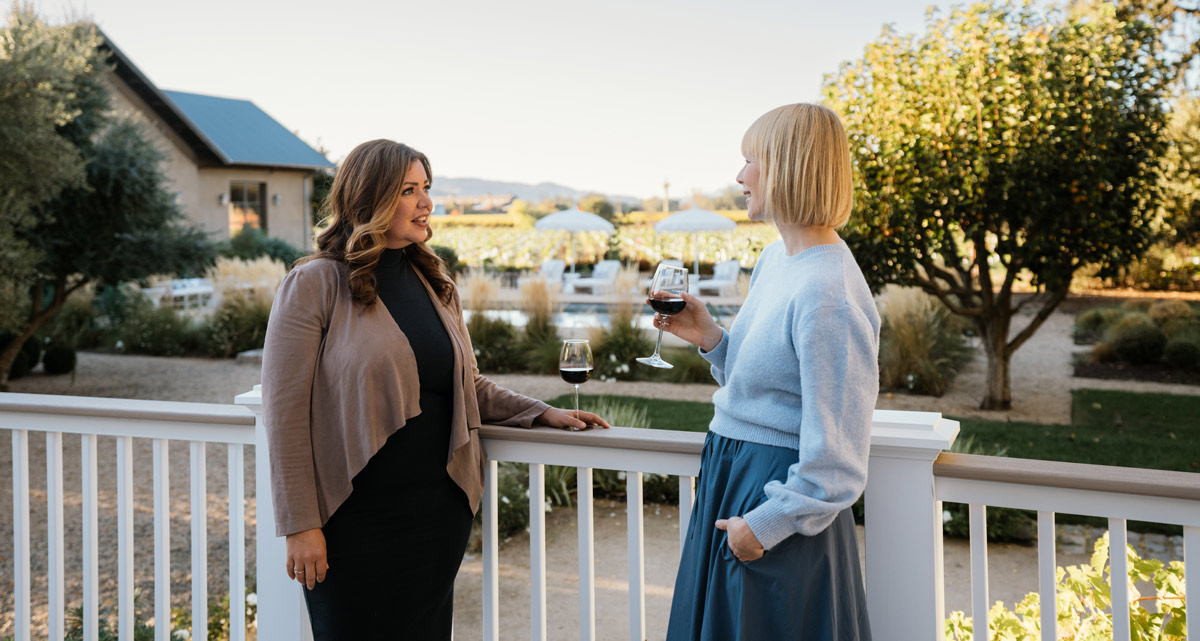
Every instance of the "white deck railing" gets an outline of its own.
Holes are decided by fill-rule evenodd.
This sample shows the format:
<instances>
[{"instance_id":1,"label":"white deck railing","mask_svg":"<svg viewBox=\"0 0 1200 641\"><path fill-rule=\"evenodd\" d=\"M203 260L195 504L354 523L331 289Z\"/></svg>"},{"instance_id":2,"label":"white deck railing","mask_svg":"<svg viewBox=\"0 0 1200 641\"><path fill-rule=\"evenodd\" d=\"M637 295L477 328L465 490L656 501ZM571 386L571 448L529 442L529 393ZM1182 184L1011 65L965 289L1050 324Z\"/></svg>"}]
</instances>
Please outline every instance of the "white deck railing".
<instances>
[{"instance_id":1,"label":"white deck railing","mask_svg":"<svg viewBox=\"0 0 1200 641\"><path fill-rule=\"evenodd\" d=\"M169 622L170 593L166 448L168 440L192 441L192 514L205 514L204 443L229 444L230 603L244 603L242 448L256 444L256 544L259 640L311 638L300 587L283 574L284 541L275 536L260 395L256 389L235 399L243 407L13 394L0 394L0 428L13 429L14 560L16 641L30 639L29 432L47 434L50 638L61 638L64 625L62 435L77 434L82 438L84 623L86 639L95 639L98 631L96 524L96 435L117 436L119 615L121 639L132 639L132 438L149 438L154 444L155 620ZM1002 458L939 456L955 440L959 425L935 413L876 411L866 499L866 585L870 618L879 638L924 640L943 639L942 500L972 503L972 533L982 532L986 504L1039 510L1040 562L1043 596L1053 593L1053 511L1110 517L1114 549L1124 538L1124 518L1184 524L1186 576L1195 576L1200 546L1200 490L1195 475L1085 466L1072 467ZM483 639L499 639L496 461L516 461L530 464L531 640L547 639L546 578L544 464L578 467L580 639L594 640L596 620L593 539L592 469L627 471L630 640L644 640L646 614L643 565L642 473L680 475L680 538L685 538L703 434L617 428L585 433L486 427L479 432L490 457L483 506ZM204 519L192 520L192 639L203 639L207 594ZM975 613L987 613L986 543L972 538ZM244 608L231 606L233 639L242 639ZM1119 613L1116 639L1128 640L1128 624ZM1113 586L1115 602L1129 602L1121 586ZM155 637L166 640L172 631L160 622Z\"/></svg>"},{"instance_id":2,"label":"white deck railing","mask_svg":"<svg viewBox=\"0 0 1200 641\"><path fill-rule=\"evenodd\" d=\"M134 630L133 439L151 439L153 460L154 560L154 612L156 641L171 640L170 523L168 441L190 441L192 618L193 639L207 639L207 508L205 444L228 444L229 542L230 626L235 641L245 638L245 601L243 447L255 440L255 417L243 408L221 405L22 394L0 394L0 428L12 430L14 569L14 641L31 640L31 605L29 434L43 434L46 440L48 568L48 638L61 640L66 632L63 461L63 440L67 435L81 438L82 540L83 629L85 641L95 641L99 635L99 615L98 436L116 437L118 546L117 630L121 639L132 639Z\"/></svg>"},{"instance_id":3,"label":"white deck railing","mask_svg":"<svg viewBox=\"0 0 1200 641\"><path fill-rule=\"evenodd\" d=\"M1182 525L1184 530L1184 573L1187 578L1200 576L1200 474L965 455L941 454L933 466L937 500L969 504L972 591L973 631L975 641L987 641L989 600L987 577L986 506L1036 510L1038 515L1038 568L1040 604L1057 604L1055 512L1108 518L1110 544L1109 553L1110 578L1128 577L1126 520L1133 520ZM1127 580L1116 580L1111 583L1112 604L1126 604L1112 609L1114 640L1130 640L1130 592ZM1044 639L1058 639L1057 608L1043 606L1039 625ZM1188 618L1188 631L1200 639L1200 617Z\"/></svg>"}]
</instances>

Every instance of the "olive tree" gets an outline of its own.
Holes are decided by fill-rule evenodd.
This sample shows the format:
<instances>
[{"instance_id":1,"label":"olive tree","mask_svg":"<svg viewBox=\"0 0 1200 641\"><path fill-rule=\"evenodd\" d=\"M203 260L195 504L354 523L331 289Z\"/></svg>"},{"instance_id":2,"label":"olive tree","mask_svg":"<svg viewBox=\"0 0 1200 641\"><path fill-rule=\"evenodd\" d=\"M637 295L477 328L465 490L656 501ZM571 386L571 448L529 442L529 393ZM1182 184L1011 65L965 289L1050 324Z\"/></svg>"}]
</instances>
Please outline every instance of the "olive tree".
<instances>
[{"instance_id":1,"label":"olive tree","mask_svg":"<svg viewBox=\"0 0 1200 641\"><path fill-rule=\"evenodd\" d=\"M90 283L111 284L144 278L155 273L195 271L211 258L211 244L201 231L179 224L182 215L166 187L166 178L161 169L163 154L148 140L137 121L112 118L109 93L104 78L107 63L95 56L96 30L85 24L42 30L75 39L83 45L63 48L71 73L59 97L66 115L45 139L51 151L65 162L78 163L81 176L59 181L56 189L43 189L22 203L10 202L4 215L21 223L13 225L13 243L25 249L30 264L9 287L17 298L13 308L19 311L11 338L0 345L0 389L7 383L8 373L22 345L58 312L71 294ZM33 15L24 14L35 27L39 24ZM15 32L11 26L0 39Z\"/></svg>"},{"instance_id":2,"label":"olive tree","mask_svg":"<svg viewBox=\"0 0 1200 641\"><path fill-rule=\"evenodd\" d=\"M1010 363L1013 353L1033 335L1066 296L1073 273L1088 264L1106 276L1138 256L1148 245L1159 197L1159 158L1165 147L1166 97L1173 72L1161 60L1159 33L1141 22L1121 21L1107 4L1086 15L1039 9L1031 4L996 3L957 8L945 16L930 11L922 36L904 36L889 28L858 58L825 79L824 96L847 126L855 173L856 209L846 236L873 288L889 283L918 287L940 299L950 310L971 320L980 334L988 361L987 390L980 407L1003 410L1011 407ZM1023 280L1035 293L1019 297L1013 290Z\"/></svg>"}]
</instances>

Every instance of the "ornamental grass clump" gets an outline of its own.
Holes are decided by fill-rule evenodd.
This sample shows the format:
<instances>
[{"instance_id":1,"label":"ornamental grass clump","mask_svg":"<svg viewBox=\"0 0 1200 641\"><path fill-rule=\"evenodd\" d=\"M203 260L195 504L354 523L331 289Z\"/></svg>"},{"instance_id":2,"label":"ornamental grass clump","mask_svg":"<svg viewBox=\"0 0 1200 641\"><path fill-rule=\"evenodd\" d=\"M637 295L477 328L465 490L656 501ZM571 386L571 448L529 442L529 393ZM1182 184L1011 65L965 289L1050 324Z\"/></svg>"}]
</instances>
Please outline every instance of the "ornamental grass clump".
<instances>
[{"instance_id":1,"label":"ornamental grass clump","mask_svg":"<svg viewBox=\"0 0 1200 641\"><path fill-rule=\"evenodd\" d=\"M553 322L554 316L560 308L558 288L542 278L529 278L522 281L519 286L519 299L526 315L526 325L520 340L519 350L525 355L526 368L534 373L557 374L559 355L561 345L557 329Z\"/></svg>"},{"instance_id":2,"label":"ornamental grass clump","mask_svg":"<svg viewBox=\"0 0 1200 641\"><path fill-rule=\"evenodd\" d=\"M1116 322L1126 314L1128 310L1115 307L1094 307L1078 315L1075 321L1075 339L1078 344L1087 344L1094 343L1102 337L1112 323Z\"/></svg>"},{"instance_id":3,"label":"ornamental grass clump","mask_svg":"<svg viewBox=\"0 0 1200 641\"><path fill-rule=\"evenodd\" d=\"M1167 341L1164 333L1147 313L1133 312L1127 314L1111 327L1107 334L1108 340L1112 345L1116 357L1129 363L1142 364L1154 363L1161 359Z\"/></svg>"},{"instance_id":4,"label":"ornamental grass clump","mask_svg":"<svg viewBox=\"0 0 1200 641\"><path fill-rule=\"evenodd\" d=\"M479 311L491 309L498 300L502 283L499 275L489 272L482 268L475 267L469 269L459 277L458 288L464 309Z\"/></svg>"},{"instance_id":5,"label":"ornamental grass clump","mask_svg":"<svg viewBox=\"0 0 1200 641\"><path fill-rule=\"evenodd\" d=\"M1164 349L1163 359L1173 367L1186 370L1200 370L1200 338L1189 335L1184 335L1169 340Z\"/></svg>"},{"instance_id":6,"label":"ornamental grass clump","mask_svg":"<svg viewBox=\"0 0 1200 641\"><path fill-rule=\"evenodd\" d=\"M945 392L963 364L970 358L970 348L964 335L964 322L953 314L937 299L915 288L890 287L886 288L880 300L882 321L879 357L881 387L888 389L904 389L913 393L940 396Z\"/></svg>"},{"instance_id":7,"label":"ornamental grass clump","mask_svg":"<svg viewBox=\"0 0 1200 641\"><path fill-rule=\"evenodd\" d=\"M215 298L223 301L228 298L236 296L250 299L269 308L279 286L287 271L285 263L268 255L262 255L255 258L218 257L212 266L206 272L206 277L212 281Z\"/></svg>"},{"instance_id":8,"label":"ornamental grass clump","mask_svg":"<svg viewBox=\"0 0 1200 641\"><path fill-rule=\"evenodd\" d=\"M1174 320L1185 320L1193 318L1194 312L1191 306L1184 301L1168 299L1158 301L1152 304L1147 312L1153 321L1160 326Z\"/></svg>"}]
</instances>

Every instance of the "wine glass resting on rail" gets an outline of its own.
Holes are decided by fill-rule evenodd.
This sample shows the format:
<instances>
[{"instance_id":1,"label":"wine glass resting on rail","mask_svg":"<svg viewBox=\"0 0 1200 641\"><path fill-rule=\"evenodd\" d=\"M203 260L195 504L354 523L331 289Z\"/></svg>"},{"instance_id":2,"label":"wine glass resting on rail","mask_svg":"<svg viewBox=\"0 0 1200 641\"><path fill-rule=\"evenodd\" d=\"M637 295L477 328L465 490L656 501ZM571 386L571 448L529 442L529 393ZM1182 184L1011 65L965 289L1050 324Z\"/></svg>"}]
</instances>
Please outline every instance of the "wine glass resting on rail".
<instances>
[{"instance_id":1,"label":"wine glass resting on rail","mask_svg":"<svg viewBox=\"0 0 1200 641\"><path fill-rule=\"evenodd\" d=\"M593 359L588 339L565 339L562 346L559 365L560 375L564 381L574 386L574 403L575 417L579 419L579 386L589 380L593 370ZM568 427L562 428L574 431L591 429L591 424L584 428Z\"/></svg>"},{"instance_id":2,"label":"wine glass resting on rail","mask_svg":"<svg viewBox=\"0 0 1200 641\"><path fill-rule=\"evenodd\" d=\"M664 316L674 315L684 310L687 304L681 294L688 289L688 272L684 268L666 264L659 264L649 289L649 303L654 311ZM660 326L654 354L650 357L636 358L638 362L655 367L667 369L674 368L671 364L662 359L660 354L663 330Z\"/></svg>"}]
</instances>

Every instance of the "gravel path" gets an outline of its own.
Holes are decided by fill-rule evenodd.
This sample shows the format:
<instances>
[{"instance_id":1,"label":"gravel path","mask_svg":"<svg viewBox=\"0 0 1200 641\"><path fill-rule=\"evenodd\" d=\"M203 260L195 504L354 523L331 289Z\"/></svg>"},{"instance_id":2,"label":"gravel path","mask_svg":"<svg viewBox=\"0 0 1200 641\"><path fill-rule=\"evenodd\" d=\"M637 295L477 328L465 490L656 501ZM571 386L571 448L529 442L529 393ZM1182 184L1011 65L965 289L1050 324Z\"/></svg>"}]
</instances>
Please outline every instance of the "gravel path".
<instances>
[{"instance_id":1,"label":"gravel path","mask_svg":"<svg viewBox=\"0 0 1200 641\"><path fill-rule=\"evenodd\" d=\"M880 396L879 408L943 412L948 415L1061 424L1070 422L1070 390L1082 388L1200 394L1200 387L1073 378L1069 362L1075 347L1070 338L1072 315L1056 313L1013 358L1014 409L1008 413L977 410L986 378L983 355L978 352L945 396L938 398L893 394ZM75 377L33 375L11 382L10 391L19 392L220 403L227 403L259 381L259 366L224 360L130 356L83 353ZM601 620L601 639L624 636L624 598L625 534L622 506L613 504L607 512L597 506L596 546L598 569L597 604L606 615ZM190 525L188 444L177 441L170 448L173 605L185 607L190 603ZM549 577L552 629L572 632L577 604L574 580L574 519L569 510L551 514L550 567L568 568ZM675 509L647 506L647 548L663 552L647 556L648 611L659 612L669 603L678 537ZM224 594L227 586L227 516L225 448L211 445L207 450L208 488L209 587L213 594ZM44 438L30 438L31 535L35 628L44 634L46 549L44 530L46 511ZM100 438L101 606L115 611L115 446L112 438ZM528 540L518 537L502 548L503 636L521 637L528 624L527 592ZM65 534L67 542L67 599L74 604L81 600L80 553L80 491L78 438L65 438L64 443ZM1036 585L1034 549L994 545L990 547L994 599L1017 598ZM135 484L135 578L147 595L143 607L152 608L152 497L149 483ZM10 606L12 596L12 509L11 482L0 482L0 639L13 634ZM588 392L704 402L710 400L716 385L618 382L590 384ZM467 558L460 576L456 619L461 639L478 638L480 560ZM556 376L496 375L496 383L544 400L565 393L568 388ZM969 565L965 543L947 542L947 576L951 582L967 581L963 569ZM248 535L254 532L254 447L245 448ZM151 475L150 443L135 442L135 475L142 480ZM11 437L0 428L0 479L11 479ZM965 583L947 591L948 606L969 609L969 602L955 604L955 598L970 595ZM254 547L248 544L246 566L253 572ZM662 635L652 624L651 639Z\"/></svg>"}]
</instances>

